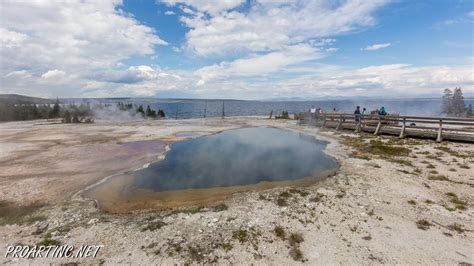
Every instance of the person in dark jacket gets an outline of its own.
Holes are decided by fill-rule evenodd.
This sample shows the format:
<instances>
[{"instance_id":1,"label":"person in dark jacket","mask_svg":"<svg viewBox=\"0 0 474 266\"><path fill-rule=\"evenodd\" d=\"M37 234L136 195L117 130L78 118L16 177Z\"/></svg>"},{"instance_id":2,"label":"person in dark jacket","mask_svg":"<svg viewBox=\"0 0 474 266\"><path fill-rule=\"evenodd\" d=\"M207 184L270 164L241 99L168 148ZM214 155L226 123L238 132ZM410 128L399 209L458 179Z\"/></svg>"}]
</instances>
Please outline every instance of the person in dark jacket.
<instances>
[{"instance_id":1,"label":"person in dark jacket","mask_svg":"<svg viewBox=\"0 0 474 266\"><path fill-rule=\"evenodd\" d=\"M356 123L360 122L361 115L360 106L357 106L355 112L354 110L355 117L355 121Z\"/></svg>"}]
</instances>

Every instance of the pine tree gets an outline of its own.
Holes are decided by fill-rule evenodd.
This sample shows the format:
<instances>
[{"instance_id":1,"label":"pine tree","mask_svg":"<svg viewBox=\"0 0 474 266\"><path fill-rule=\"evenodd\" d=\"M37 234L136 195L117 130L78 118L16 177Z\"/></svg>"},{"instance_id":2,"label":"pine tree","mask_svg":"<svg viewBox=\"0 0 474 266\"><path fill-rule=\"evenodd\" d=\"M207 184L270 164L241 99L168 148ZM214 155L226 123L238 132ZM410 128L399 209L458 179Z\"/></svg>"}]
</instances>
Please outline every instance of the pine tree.
<instances>
[{"instance_id":1,"label":"pine tree","mask_svg":"<svg viewBox=\"0 0 474 266\"><path fill-rule=\"evenodd\" d=\"M158 111L158 115L160 118L164 118L165 116L165 114L163 110L159 109Z\"/></svg>"},{"instance_id":2,"label":"pine tree","mask_svg":"<svg viewBox=\"0 0 474 266\"><path fill-rule=\"evenodd\" d=\"M442 112L448 115L452 114L453 112L453 92L448 88L447 88L444 90L444 94L442 98Z\"/></svg>"},{"instance_id":3,"label":"pine tree","mask_svg":"<svg viewBox=\"0 0 474 266\"><path fill-rule=\"evenodd\" d=\"M452 105L453 113L456 116L463 116L466 112L466 107L464 101L463 92L462 94L462 90L460 87L454 89Z\"/></svg>"},{"instance_id":4,"label":"pine tree","mask_svg":"<svg viewBox=\"0 0 474 266\"><path fill-rule=\"evenodd\" d=\"M60 109L58 97L57 99L53 107L53 108L50 113L49 117L51 118L55 118L59 117L60 113Z\"/></svg>"},{"instance_id":5,"label":"pine tree","mask_svg":"<svg viewBox=\"0 0 474 266\"><path fill-rule=\"evenodd\" d=\"M70 112L66 110L64 116L64 123L71 123L71 116Z\"/></svg>"},{"instance_id":6,"label":"pine tree","mask_svg":"<svg viewBox=\"0 0 474 266\"><path fill-rule=\"evenodd\" d=\"M149 105L148 105L146 109L146 113L144 114L148 117L149 116L151 116L152 112L152 111Z\"/></svg>"},{"instance_id":7,"label":"pine tree","mask_svg":"<svg viewBox=\"0 0 474 266\"><path fill-rule=\"evenodd\" d=\"M31 111L33 119L37 119L41 117L40 116L38 108L36 104L33 104L31 107Z\"/></svg>"},{"instance_id":8,"label":"pine tree","mask_svg":"<svg viewBox=\"0 0 474 266\"><path fill-rule=\"evenodd\" d=\"M137 108L137 112L140 113L144 114L145 113L142 105L141 105Z\"/></svg>"}]
</instances>

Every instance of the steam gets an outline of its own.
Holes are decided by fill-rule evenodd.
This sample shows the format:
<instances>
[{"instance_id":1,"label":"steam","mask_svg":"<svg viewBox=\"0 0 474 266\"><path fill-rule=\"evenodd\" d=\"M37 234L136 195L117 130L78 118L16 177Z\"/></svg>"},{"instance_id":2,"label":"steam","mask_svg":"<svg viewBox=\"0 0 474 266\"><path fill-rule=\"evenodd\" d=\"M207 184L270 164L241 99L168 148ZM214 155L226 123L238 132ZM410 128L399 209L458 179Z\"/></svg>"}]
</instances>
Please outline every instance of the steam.
<instances>
[{"instance_id":1,"label":"steam","mask_svg":"<svg viewBox=\"0 0 474 266\"><path fill-rule=\"evenodd\" d=\"M135 109L133 108L129 110L123 110L119 108L115 103L110 105L105 105L94 106L92 109L95 119L99 120L120 121L124 121L143 120L144 118L141 113L137 113Z\"/></svg>"}]
</instances>

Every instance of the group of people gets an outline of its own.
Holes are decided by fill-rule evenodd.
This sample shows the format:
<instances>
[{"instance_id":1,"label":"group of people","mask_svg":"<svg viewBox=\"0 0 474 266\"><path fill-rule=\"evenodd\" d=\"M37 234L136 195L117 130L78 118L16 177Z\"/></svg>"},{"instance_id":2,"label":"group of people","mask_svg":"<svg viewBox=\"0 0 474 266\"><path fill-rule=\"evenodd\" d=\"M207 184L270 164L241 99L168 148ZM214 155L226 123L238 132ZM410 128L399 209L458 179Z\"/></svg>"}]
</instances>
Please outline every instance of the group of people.
<instances>
[{"instance_id":1,"label":"group of people","mask_svg":"<svg viewBox=\"0 0 474 266\"><path fill-rule=\"evenodd\" d=\"M322 109L320 108L316 108L313 106L312 106L309 111L310 113L315 114L322 114L324 113ZM331 113L335 114L333 113L337 113L337 109L334 107L331 112Z\"/></svg>"},{"instance_id":2,"label":"group of people","mask_svg":"<svg viewBox=\"0 0 474 266\"><path fill-rule=\"evenodd\" d=\"M361 110L360 106L357 106L354 112L355 116L355 119L356 123L360 122L362 118L366 115L367 111L367 109L365 107ZM383 119L387 114L385 107L382 106L380 109L375 110L375 114L379 115L379 118ZM323 113L323 110L320 108L316 108L313 105L309 111L313 116L319 115ZM336 108L332 108L332 113L337 113L337 112Z\"/></svg>"},{"instance_id":3,"label":"group of people","mask_svg":"<svg viewBox=\"0 0 474 266\"><path fill-rule=\"evenodd\" d=\"M361 118L363 118L366 113L366 108L363 108L362 112L360 109L360 106L357 106L355 111L354 112L355 116L355 120L356 122L360 122ZM375 113L380 116L378 117L381 119L385 118L385 117L387 114L385 107L382 106L380 109L375 110Z\"/></svg>"}]
</instances>

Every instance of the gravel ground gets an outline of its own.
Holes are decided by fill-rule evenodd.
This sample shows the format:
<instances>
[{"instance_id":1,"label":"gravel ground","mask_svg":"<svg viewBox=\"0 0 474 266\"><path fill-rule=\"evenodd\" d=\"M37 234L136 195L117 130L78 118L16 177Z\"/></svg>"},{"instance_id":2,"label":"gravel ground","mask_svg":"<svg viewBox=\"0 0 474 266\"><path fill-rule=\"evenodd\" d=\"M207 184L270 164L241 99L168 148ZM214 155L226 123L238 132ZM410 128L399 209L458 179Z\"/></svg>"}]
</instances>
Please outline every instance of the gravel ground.
<instances>
[{"instance_id":1,"label":"gravel ground","mask_svg":"<svg viewBox=\"0 0 474 266\"><path fill-rule=\"evenodd\" d=\"M474 263L474 225L473 221L474 183L474 145L463 143L436 143L430 140L401 140L389 137L357 136L349 132L320 131L316 128L300 127L293 121L270 120L260 117L239 117L227 119L144 121L115 122L103 121L88 125L55 124L39 126L37 122L0 123L0 237L1 263L16 264L104 263L109 264L182 264L189 263L246 264L250 263L265 264L380 264L445 264ZM337 174L309 187L297 188L285 187L233 194L215 205L177 208L166 210L144 210L123 214L112 214L101 211L96 202L81 197L79 191L115 173L135 169L163 157L167 144L184 139L176 133L196 131L203 135L243 126L272 126L304 133L329 141L326 152L339 160L341 167ZM21 259L4 256L8 245L34 245L40 242L74 245L103 245L95 258L51 258ZM139 150L129 149L123 143L148 140L150 144ZM387 147L408 148L408 154L385 154ZM404 149L392 149L399 152Z\"/></svg>"}]
</instances>

